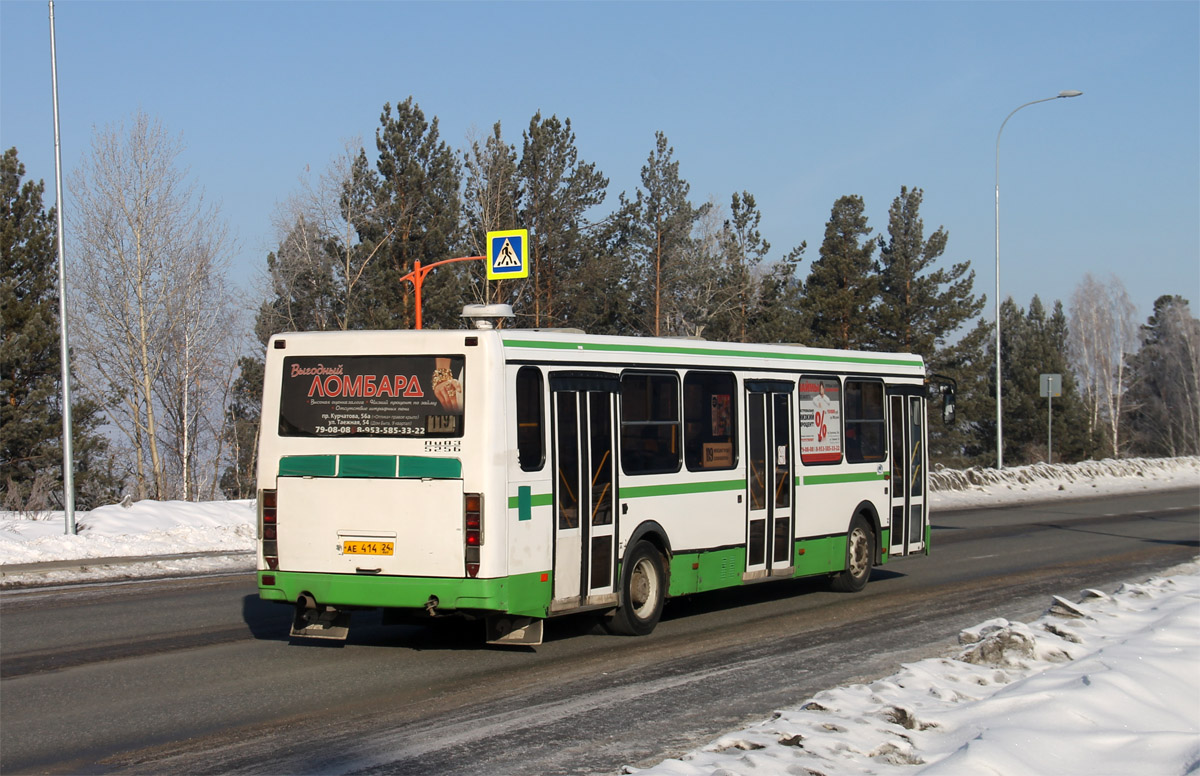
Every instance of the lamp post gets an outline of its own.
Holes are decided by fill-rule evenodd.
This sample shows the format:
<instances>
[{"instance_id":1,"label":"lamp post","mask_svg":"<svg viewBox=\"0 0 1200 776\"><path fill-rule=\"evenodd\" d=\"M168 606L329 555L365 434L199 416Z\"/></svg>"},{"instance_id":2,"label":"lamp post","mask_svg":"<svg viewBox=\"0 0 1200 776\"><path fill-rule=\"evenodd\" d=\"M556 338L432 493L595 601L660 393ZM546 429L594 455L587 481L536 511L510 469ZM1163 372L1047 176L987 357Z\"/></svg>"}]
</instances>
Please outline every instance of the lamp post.
<instances>
[{"instance_id":1,"label":"lamp post","mask_svg":"<svg viewBox=\"0 0 1200 776\"><path fill-rule=\"evenodd\" d=\"M1018 111L1031 105L1063 98L1079 97L1083 92L1075 90L1065 90L1054 96L1025 103L1010 112L1001 125L996 138L995 195L995 253L996 257L995 274L995 349L996 353L995 368L996 385L997 457L997 470L1003 469L1002 403L1001 365L1000 278L999 185L999 158L1000 138L1007 122Z\"/></svg>"}]
</instances>

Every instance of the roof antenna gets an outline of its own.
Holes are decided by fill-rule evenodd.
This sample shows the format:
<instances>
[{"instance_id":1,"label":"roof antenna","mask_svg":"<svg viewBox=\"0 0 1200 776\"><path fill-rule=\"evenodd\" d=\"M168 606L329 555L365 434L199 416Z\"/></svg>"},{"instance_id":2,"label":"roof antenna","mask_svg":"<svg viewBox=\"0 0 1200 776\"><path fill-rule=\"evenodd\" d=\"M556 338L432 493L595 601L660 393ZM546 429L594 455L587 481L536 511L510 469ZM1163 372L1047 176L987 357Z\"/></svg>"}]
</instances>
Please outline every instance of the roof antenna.
<instances>
[{"instance_id":1,"label":"roof antenna","mask_svg":"<svg viewBox=\"0 0 1200 776\"><path fill-rule=\"evenodd\" d=\"M475 329L488 330L495 329L503 320L515 317L510 304L469 304L464 306L461 317L472 321Z\"/></svg>"}]
</instances>

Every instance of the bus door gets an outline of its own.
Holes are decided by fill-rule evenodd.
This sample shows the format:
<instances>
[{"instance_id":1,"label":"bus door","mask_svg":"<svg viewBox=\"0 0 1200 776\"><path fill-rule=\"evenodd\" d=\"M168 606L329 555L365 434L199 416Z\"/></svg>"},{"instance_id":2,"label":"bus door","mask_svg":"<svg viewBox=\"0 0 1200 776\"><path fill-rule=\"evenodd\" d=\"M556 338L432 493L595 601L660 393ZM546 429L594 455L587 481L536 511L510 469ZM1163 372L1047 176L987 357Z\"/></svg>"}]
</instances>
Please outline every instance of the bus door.
<instances>
[{"instance_id":1,"label":"bus door","mask_svg":"<svg viewBox=\"0 0 1200 776\"><path fill-rule=\"evenodd\" d=\"M926 487L925 412L922 388L888 388L889 400L891 464L890 481L891 518L890 555L905 555L925 550L926 506Z\"/></svg>"},{"instance_id":2,"label":"bus door","mask_svg":"<svg viewBox=\"0 0 1200 776\"><path fill-rule=\"evenodd\" d=\"M794 444L791 431L794 384L787 381L767 380L753 380L746 383L746 429L747 471L746 579L770 576L790 576L793 570L794 536L794 478L793 474Z\"/></svg>"},{"instance_id":3,"label":"bus door","mask_svg":"<svg viewBox=\"0 0 1200 776\"><path fill-rule=\"evenodd\" d=\"M614 602L616 470L614 444L615 408L619 382L618 375L599 372L561 372L550 374L553 410L555 541L552 609L563 609Z\"/></svg>"}]
</instances>

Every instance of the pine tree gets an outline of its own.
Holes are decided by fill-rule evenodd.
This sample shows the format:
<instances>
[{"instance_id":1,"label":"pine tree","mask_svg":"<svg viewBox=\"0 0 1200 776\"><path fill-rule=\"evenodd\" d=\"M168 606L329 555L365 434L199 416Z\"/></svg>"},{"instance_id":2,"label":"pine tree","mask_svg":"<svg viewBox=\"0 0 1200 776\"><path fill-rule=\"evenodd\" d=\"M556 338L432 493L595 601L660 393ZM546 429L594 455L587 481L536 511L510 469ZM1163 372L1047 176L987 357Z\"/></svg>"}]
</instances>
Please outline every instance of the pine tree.
<instances>
[{"instance_id":1,"label":"pine tree","mask_svg":"<svg viewBox=\"0 0 1200 776\"><path fill-rule=\"evenodd\" d=\"M664 133L660 131L655 134L655 147L641 171L642 186L632 204L632 259L641 307L645 316L641 329L656 336L681 333L670 325L679 319L676 301L680 289L694 282L693 269L688 262L692 247L692 232L698 218L702 216L708 206L693 207L688 198L690 186L679 174L679 165Z\"/></svg>"},{"instance_id":2,"label":"pine tree","mask_svg":"<svg viewBox=\"0 0 1200 776\"><path fill-rule=\"evenodd\" d=\"M539 111L532 117L528 128L523 134L523 146L518 171L521 187L521 221L529 231L530 244L528 254L533 292L532 309L518 312L518 316L529 318L535 327L579 325L596 331L596 322L605 323L594 312L581 319L579 304L598 290L603 294L619 291L612 284L621 277L622 270L612 258L599 254L600 240L586 216L588 210L604 202L608 181L593 164L579 160L570 118L560 121L555 115L545 120Z\"/></svg>"},{"instance_id":3,"label":"pine tree","mask_svg":"<svg viewBox=\"0 0 1200 776\"><path fill-rule=\"evenodd\" d=\"M234 499L254 498L256 491L256 472L258 445L258 438L265 367L262 356L243 356L239 361L239 373L231 388L232 398L226 413L224 432L229 453L229 462L220 479L220 488L227 498Z\"/></svg>"},{"instance_id":4,"label":"pine tree","mask_svg":"<svg viewBox=\"0 0 1200 776\"><path fill-rule=\"evenodd\" d=\"M0 229L0 490L4 491L0 506L9 509L40 509L63 503L62 474L61 354L59 336L55 210L43 208L44 183L21 182L26 170L12 147L0 159L0 197L4 201ZM120 485L107 454L108 442L95 431L104 422L94 402L75 398L72 405L72 439L77 507L88 509L116 499Z\"/></svg>"},{"instance_id":5,"label":"pine tree","mask_svg":"<svg viewBox=\"0 0 1200 776\"><path fill-rule=\"evenodd\" d=\"M949 235L942 226L926 238L920 211L924 190L902 187L889 210L888 237L877 239L880 251L874 267L878 280L878 297L870 313L878 350L917 353L925 358L929 372L950 377L959 384L959 422L951 427L936 421L929 426L931 454L944 465L965 465L974 450L973 438L978 430L975 424L986 417L986 364L983 360L985 330L979 326L956 340L950 341L965 322L981 313L986 298L973 296L974 275L969 262L956 263L947 270L936 266L945 252Z\"/></svg>"},{"instance_id":6,"label":"pine tree","mask_svg":"<svg viewBox=\"0 0 1200 776\"><path fill-rule=\"evenodd\" d=\"M1077 461L1090 456L1095 441L1087 435L1086 413L1066 357L1067 325L1061 302L1057 302L1049 317L1039 297L1035 295L1026 314L1009 298L1001 307L1002 339L1001 372L1004 390L1002 403L1005 464L1018 464L1045 461L1047 456L1047 399L1040 396L1040 374L1058 374L1062 375L1062 396L1053 398L1053 448L1055 461ZM989 427L992 450L995 446L994 420Z\"/></svg>"},{"instance_id":7,"label":"pine tree","mask_svg":"<svg viewBox=\"0 0 1200 776\"><path fill-rule=\"evenodd\" d=\"M811 320L804 307L802 298L804 286L798 275L798 266L808 245L802 242L779 261L774 263L761 280L758 307L750 326L749 339L754 342L781 342L805 344L810 334Z\"/></svg>"},{"instance_id":8,"label":"pine tree","mask_svg":"<svg viewBox=\"0 0 1200 776\"><path fill-rule=\"evenodd\" d=\"M819 347L854 349L873 348L877 341L871 329L870 311L877 290L877 279L871 273L874 242L868 238L872 230L867 224L862 197L851 195L842 197L834 203L817 260L813 264L804 286L803 305L812 318L809 344Z\"/></svg>"},{"instance_id":9,"label":"pine tree","mask_svg":"<svg viewBox=\"0 0 1200 776\"><path fill-rule=\"evenodd\" d=\"M449 258L460 240L460 162L440 136L437 117L429 121L411 96L394 108L385 103L376 134L376 145L379 155L374 174L366 168L363 154L346 197L371 205L358 233L364 251L377 254L363 273L362 309L349 328L403 329L416 325L412 285L399 279L413 270L416 260L426 265ZM429 274L423 289L423 323L425 327L458 326L463 294L457 265L449 265Z\"/></svg>"},{"instance_id":10,"label":"pine tree","mask_svg":"<svg viewBox=\"0 0 1200 776\"><path fill-rule=\"evenodd\" d=\"M720 237L720 247L723 260L721 283L724 289L727 302L722 313L714 316L711 322L713 338L742 342L754 341L755 332L754 323L760 311L761 297L761 266L771 246L763 237L759 228L762 216L751 193L745 192L731 196L730 217L724 221Z\"/></svg>"},{"instance_id":11,"label":"pine tree","mask_svg":"<svg viewBox=\"0 0 1200 776\"><path fill-rule=\"evenodd\" d=\"M920 354L937 366L937 353L964 322L979 314L985 302L972 294L974 278L969 262L956 263L948 271L934 266L946 250L948 235L942 226L926 239L919 212L923 197L923 190L903 187L889 209L888 239L879 238L880 255L873 268L878 276L878 301L870 310L879 350Z\"/></svg>"},{"instance_id":12,"label":"pine tree","mask_svg":"<svg viewBox=\"0 0 1200 776\"><path fill-rule=\"evenodd\" d=\"M1153 313L1141 328L1141 348L1130 360L1128 402L1131 407L1128 423L1135 451L1146 455L1175 456L1200 454L1200 321L1190 313L1189 301L1177 295L1163 295L1156 300Z\"/></svg>"},{"instance_id":13,"label":"pine tree","mask_svg":"<svg viewBox=\"0 0 1200 776\"><path fill-rule=\"evenodd\" d=\"M957 383L957 422L951 425L939 421L940 397L932 395L928 413L930 454L933 461L947 467L962 468L973 465L987 466L995 463L995 427L994 350L987 345L994 342L994 329L991 323L981 319L953 345L940 351L937 366L927 365L928 372L952 377Z\"/></svg>"}]
</instances>

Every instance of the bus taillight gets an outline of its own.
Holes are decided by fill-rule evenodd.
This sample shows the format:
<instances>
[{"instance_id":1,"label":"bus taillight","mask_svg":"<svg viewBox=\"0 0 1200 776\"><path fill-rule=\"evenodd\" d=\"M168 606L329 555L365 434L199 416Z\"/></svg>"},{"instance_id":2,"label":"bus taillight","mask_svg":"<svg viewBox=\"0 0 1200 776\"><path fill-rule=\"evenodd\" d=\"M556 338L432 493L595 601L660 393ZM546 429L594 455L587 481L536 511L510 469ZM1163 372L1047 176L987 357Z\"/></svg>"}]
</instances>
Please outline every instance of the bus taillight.
<instances>
[{"instance_id":1,"label":"bus taillight","mask_svg":"<svg viewBox=\"0 0 1200 776\"><path fill-rule=\"evenodd\" d=\"M260 490L259 500L260 506L260 529L259 534L262 541L262 548L264 561L269 569L277 570L279 565L277 543L277 491L273 489Z\"/></svg>"},{"instance_id":2,"label":"bus taillight","mask_svg":"<svg viewBox=\"0 0 1200 776\"><path fill-rule=\"evenodd\" d=\"M464 500L464 525L465 563L468 576L474 577L478 574L480 562L480 547L483 542L482 519L482 498L480 494L466 494Z\"/></svg>"}]
</instances>

